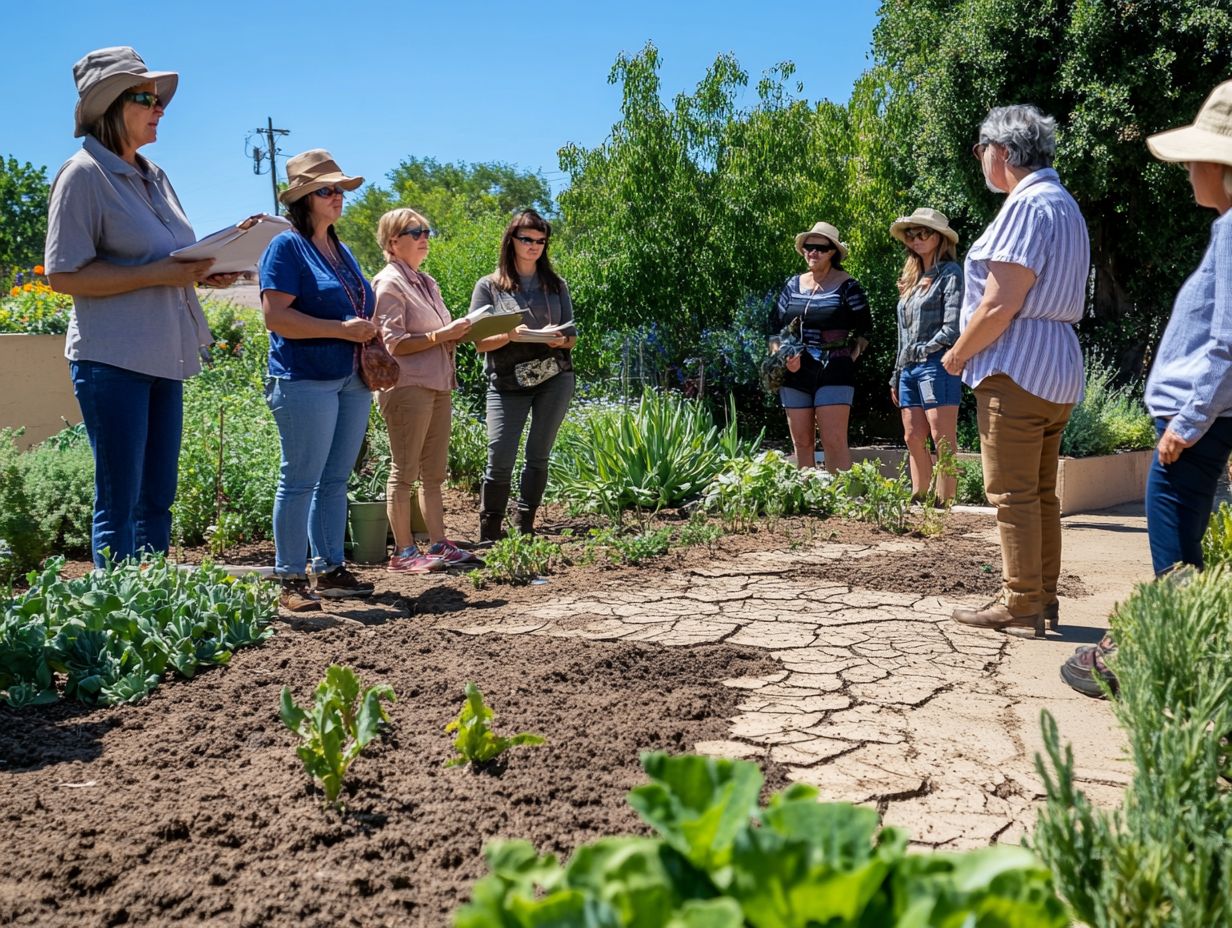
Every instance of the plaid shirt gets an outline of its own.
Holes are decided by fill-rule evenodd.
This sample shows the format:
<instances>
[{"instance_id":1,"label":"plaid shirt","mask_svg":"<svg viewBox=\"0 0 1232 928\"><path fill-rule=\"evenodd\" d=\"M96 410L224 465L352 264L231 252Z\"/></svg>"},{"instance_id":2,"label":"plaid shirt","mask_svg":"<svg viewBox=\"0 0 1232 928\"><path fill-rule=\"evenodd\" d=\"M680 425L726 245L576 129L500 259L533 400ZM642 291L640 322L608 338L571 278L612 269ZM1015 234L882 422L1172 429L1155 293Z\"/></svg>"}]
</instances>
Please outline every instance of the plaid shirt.
<instances>
[{"instance_id":1,"label":"plaid shirt","mask_svg":"<svg viewBox=\"0 0 1232 928\"><path fill-rule=\"evenodd\" d=\"M946 261L939 264L920 279L924 286L918 285L897 303L898 339L898 351L890 385L896 389L901 371L910 365L922 362L935 353L950 348L959 336L959 320L963 296L962 269L956 262Z\"/></svg>"}]
</instances>

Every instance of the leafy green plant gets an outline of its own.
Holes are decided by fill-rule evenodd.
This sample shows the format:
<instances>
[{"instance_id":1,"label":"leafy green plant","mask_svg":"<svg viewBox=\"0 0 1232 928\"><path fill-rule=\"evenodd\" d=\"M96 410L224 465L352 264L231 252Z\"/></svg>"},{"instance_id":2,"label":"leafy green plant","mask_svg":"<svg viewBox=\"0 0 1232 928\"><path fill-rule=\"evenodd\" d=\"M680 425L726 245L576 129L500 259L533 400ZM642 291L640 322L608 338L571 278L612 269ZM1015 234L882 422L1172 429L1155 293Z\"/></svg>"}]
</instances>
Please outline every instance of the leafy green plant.
<instances>
[{"instance_id":1,"label":"leafy green plant","mask_svg":"<svg viewBox=\"0 0 1232 928\"><path fill-rule=\"evenodd\" d=\"M381 724L389 721L381 700L396 702L395 692L388 684L378 684L362 689L358 677L350 667L331 665L314 691L312 705L304 709L296 705L289 686L284 686L281 692L280 717L284 724L302 740L295 750L308 773L320 783L328 803L335 805L349 767L368 744L379 734Z\"/></svg>"},{"instance_id":2,"label":"leafy green plant","mask_svg":"<svg viewBox=\"0 0 1232 928\"><path fill-rule=\"evenodd\" d=\"M20 461L25 487L29 517L36 521L49 549L58 553L86 555L90 550L94 502L94 466L93 453L83 426L77 425L65 429L21 455Z\"/></svg>"},{"instance_id":3,"label":"leafy green plant","mask_svg":"<svg viewBox=\"0 0 1232 928\"><path fill-rule=\"evenodd\" d=\"M748 531L762 515L771 519L797 514L830 515L836 508L836 499L832 478L826 472L811 468L799 469L789 462L777 451L769 450L752 457L731 457L706 488L702 504L704 510L717 514L728 531Z\"/></svg>"},{"instance_id":4,"label":"leafy green plant","mask_svg":"<svg viewBox=\"0 0 1232 928\"><path fill-rule=\"evenodd\" d=\"M670 549L673 533L670 525L652 529L647 527L639 531L623 531L617 528L591 529L586 546L591 555L586 559L591 560L595 552L604 552L611 562L635 566L666 553Z\"/></svg>"},{"instance_id":5,"label":"leafy green plant","mask_svg":"<svg viewBox=\"0 0 1232 928\"><path fill-rule=\"evenodd\" d=\"M455 913L454 928L571 925L611 928L665 926L672 928L829 928L1007 926L1019 928L1059 928L1067 924L1064 907L1054 893L1048 871L1025 849L1005 845L957 854L907 854L907 836L896 828L879 828L877 811L843 803L821 803L816 788L798 783L772 796L764 808L757 804L763 776L755 764L745 761L648 753L641 760L651 782L633 789L628 800L657 837L606 837L580 847L563 868L552 854L540 857L527 841L497 841L484 849L490 873L474 885L471 902Z\"/></svg>"},{"instance_id":6,"label":"leafy green plant","mask_svg":"<svg viewBox=\"0 0 1232 928\"><path fill-rule=\"evenodd\" d=\"M489 763L510 748L518 746L535 746L545 744L545 739L538 735L530 733L522 733L509 737L497 736L491 729L490 723L495 719L494 712L485 703L481 692L475 684L467 683L465 689L466 700L458 716L446 726L446 733L457 732L453 743L458 755L445 762L449 767L467 764L478 767Z\"/></svg>"},{"instance_id":7,"label":"leafy green plant","mask_svg":"<svg viewBox=\"0 0 1232 928\"><path fill-rule=\"evenodd\" d=\"M18 282L13 285L8 296L0 297L0 333L11 333L41 335L61 335L66 334L73 304L70 296L54 292L43 277L41 265L17 275Z\"/></svg>"},{"instance_id":8,"label":"leafy green plant","mask_svg":"<svg viewBox=\"0 0 1232 928\"><path fill-rule=\"evenodd\" d=\"M1203 563L1208 568L1232 561L1232 508L1225 500L1211 516L1202 540Z\"/></svg>"},{"instance_id":9,"label":"leafy green plant","mask_svg":"<svg viewBox=\"0 0 1232 928\"><path fill-rule=\"evenodd\" d=\"M1075 406L1062 436L1061 454L1075 457L1109 454L1124 450L1139 450L1152 448L1155 442L1154 426L1142 403L1141 388L1130 385L1115 386L1116 370L1099 354L1090 352L1085 360L1085 391L1083 401Z\"/></svg>"},{"instance_id":10,"label":"leafy green plant","mask_svg":"<svg viewBox=\"0 0 1232 928\"><path fill-rule=\"evenodd\" d=\"M838 474L835 480L838 491L838 511L843 516L874 524L888 531L899 533L905 532L907 516L910 510L911 495L909 482L900 474L897 478L886 477L881 473L876 461L863 461L853 465L851 469Z\"/></svg>"},{"instance_id":11,"label":"leafy green plant","mask_svg":"<svg viewBox=\"0 0 1232 928\"><path fill-rule=\"evenodd\" d=\"M716 425L704 405L675 394L646 390L636 407L621 407L614 416L594 416L575 432L561 431L549 465L554 495L580 509L599 512L618 525L625 509L633 507L653 511L683 503L699 495L728 459L752 453L760 443L760 436L752 442L741 441L734 413L722 430Z\"/></svg>"},{"instance_id":12,"label":"leafy green plant","mask_svg":"<svg viewBox=\"0 0 1232 928\"><path fill-rule=\"evenodd\" d=\"M348 497L351 501L362 502L382 501L386 499L387 488L392 462L387 426L377 407L371 407L368 430L357 461L348 481Z\"/></svg>"},{"instance_id":13,"label":"leafy green plant","mask_svg":"<svg viewBox=\"0 0 1232 928\"><path fill-rule=\"evenodd\" d=\"M686 524L677 531L675 539L677 545L681 547L689 547L703 545L712 550L714 546L723 535L723 528L718 524L708 521L704 513L698 512L692 515Z\"/></svg>"},{"instance_id":14,"label":"leafy green plant","mask_svg":"<svg viewBox=\"0 0 1232 928\"><path fill-rule=\"evenodd\" d=\"M490 583L505 583L513 585L524 585L537 578L551 572L551 567L561 559L562 551L559 545L537 536L515 532L496 542L484 555L485 568L469 572L468 576L478 589Z\"/></svg>"},{"instance_id":15,"label":"leafy green plant","mask_svg":"<svg viewBox=\"0 0 1232 928\"><path fill-rule=\"evenodd\" d=\"M956 502L971 505L986 506L988 502L985 491L982 464L980 460L964 460L959 462L956 498Z\"/></svg>"},{"instance_id":16,"label":"leafy green plant","mask_svg":"<svg viewBox=\"0 0 1232 928\"><path fill-rule=\"evenodd\" d=\"M15 438L22 434L22 430L0 429L0 538L4 538L8 546L9 556L1 567L5 571L0 576L0 582L9 582L26 570L33 569L50 550L50 542L40 527L38 518L32 512L25 482L25 475Z\"/></svg>"},{"instance_id":17,"label":"leafy green plant","mask_svg":"<svg viewBox=\"0 0 1232 928\"><path fill-rule=\"evenodd\" d=\"M186 569L157 555L138 560L131 559L68 581L58 575L64 559L53 557L42 571L27 573L28 589L0 601L0 694L11 706L57 699L56 675L63 677L64 697L88 704L111 705L138 700L155 688L168 670L189 678L200 668L226 663L237 648L258 644L274 632L268 626L276 613L277 587L254 578L236 579L207 564L198 569Z\"/></svg>"},{"instance_id":18,"label":"leafy green plant","mask_svg":"<svg viewBox=\"0 0 1232 928\"><path fill-rule=\"evenodd\" d=\"M477 410L475 404L459 394L454 396L450 439L448 453L448 478L451 485L473 492L477 491L481 482L487 459L487 432L483 414Z\"/></svg>"},{"instance_id":19,"label":"leafy green plant","mask_svg":"<svg viewBox=\"0 0 1232 928\"><path fill-rule=\"evenodd\" d=\"M1034 842L1078 919L1097 928L1150 928L1232 924L1232 694L1232 573L1223 565L1200 572L1188 570L1137 587L1129 598L1115 608L1110 625L1119 647L1109 661L1119 681L1119 696L1112 708L1127 738L1133 775L1119 810L1098 809L1076 786L1072 749L1061 750L1057 725L1049 713L1042 714L1047 761L1036 757L1048 798L1034 832Z\"/></svg>"}]
</instances>

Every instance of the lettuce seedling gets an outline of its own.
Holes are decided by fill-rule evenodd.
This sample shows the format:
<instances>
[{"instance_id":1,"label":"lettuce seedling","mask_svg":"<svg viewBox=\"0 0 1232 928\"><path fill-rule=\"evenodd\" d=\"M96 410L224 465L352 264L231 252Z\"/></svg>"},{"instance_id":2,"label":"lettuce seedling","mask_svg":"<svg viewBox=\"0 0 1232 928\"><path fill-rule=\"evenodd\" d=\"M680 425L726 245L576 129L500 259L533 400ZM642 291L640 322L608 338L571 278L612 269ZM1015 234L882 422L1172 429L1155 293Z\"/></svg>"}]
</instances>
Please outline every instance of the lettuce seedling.
<instances>
[{"instance_id":1,"label":"lettuce seedling","mask_svg":"<svg viewBox=\"0 0 1232 928\"><path fill-rule=\"evenodd\" d=\"M380 700L397 701L392 687L381 683L361 691L359 681L353 669L332 664L315 690L313 705L305 710L294 703L289 686L282 689L280 716L285 725L302 739L296 751L308 773L321 783L327 802L335 804L348 768L367 744L377 736L380 724L389 720Z\"/></svg>"},{"instance_id":2,"label":"lettuce seedling","mask_svg":"<svg viewBox=\"0 0 1232 928\"><path fill-rule=\"evenodd\" d=\"M522 745L542 745L545 739L535 734L523 733L508 737L496 736L488 725L495 717L493 711L485 704L481 691L472 683L468 683L465 690L466 702L457 717L446 726L446 732L458 732L453 744L459 755L447 761L446 766L457 766L469 763L476 766L488 763L509 748Z\"/></svg>"}]
</instances>

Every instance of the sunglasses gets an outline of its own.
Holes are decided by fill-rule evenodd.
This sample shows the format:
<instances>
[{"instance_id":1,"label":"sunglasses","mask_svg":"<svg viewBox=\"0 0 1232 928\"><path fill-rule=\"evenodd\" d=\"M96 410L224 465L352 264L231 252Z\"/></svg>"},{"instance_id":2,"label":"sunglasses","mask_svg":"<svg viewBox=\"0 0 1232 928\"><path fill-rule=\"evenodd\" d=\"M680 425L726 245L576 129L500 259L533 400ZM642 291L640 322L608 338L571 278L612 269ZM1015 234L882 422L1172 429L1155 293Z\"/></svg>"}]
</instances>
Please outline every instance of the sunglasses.
<instances>
[{"instance_id":1,"label":"sunglasses","mask_svg":"<svg viewBox=\"0 0 1232 928\"><path fill-rule=\"evenodd\" d=\"M317 196L323 199L329 199L335 196L345 196L345 190L339 186L319 188L312 192Z\"/></svg>"},{"instance_id":2,"label":"sunglasses","mask_svg":"<svg viewBox=\"0 0 1232 928\"><path fill-rule=\"evenodd\" d=\"M904 238L909 241L923 240L935 234L935 230L923 227L914 227L903 230Z\"/></svg>"},{"instance_id":3,"label":"sunglasses","mask_svg":"<svg viewBox=\"0 0 1232 928\"><path fill-rule=\"evenodd\" d=\"M125 92L122 97L127 101L133 102L147 108L151 108L162 106L162 102L159 96L155 93L141 91L143 92Z\"/></svg>"},{"instance_id":4,"label":"sunglasses","mask_svg":"<svg viewBox=\"0 0 1232 928\"><path fill-rule=\"evenodd\" d=\"M812 252L827 253L835 250L835 245L828 243L806 243L802 245L803 252Z\"/></svg>"},{"instance_id":5,"label":"sunglasses","mask_svg":"<svg viewBox=\"0 0 1232 928\"><path fill-rule=\"evenodd\" d=\"M405 229L398 233L395 237L410 236L413 240L417 241L422 237L432 237L434 234L431 229L420 226L416 226Z\"/></svg>"},{"instance_id":6,"label":"sunglasses","mask_svg":"<svg viewBox=\"0 0 1232 928\"><path fill-rule=\"evenodd\" d=\"M512 238L528 246L545 246L548 240L547 237L537 238L521 235L517 235Z\"/></svg>"}]
</instances>

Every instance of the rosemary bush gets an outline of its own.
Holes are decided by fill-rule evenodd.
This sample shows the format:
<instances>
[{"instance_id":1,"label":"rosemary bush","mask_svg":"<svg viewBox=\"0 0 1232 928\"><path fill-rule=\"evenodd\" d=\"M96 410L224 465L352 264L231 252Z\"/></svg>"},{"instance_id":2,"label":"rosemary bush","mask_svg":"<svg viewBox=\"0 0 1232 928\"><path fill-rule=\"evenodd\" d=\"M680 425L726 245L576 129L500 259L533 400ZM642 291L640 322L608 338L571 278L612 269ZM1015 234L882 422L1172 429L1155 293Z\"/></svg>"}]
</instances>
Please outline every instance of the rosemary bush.
<instances>
[{"instance_id":1,"label":"rosemary bush","mask_svg":"<svg viewBox=\"0 0 1232 928\"><path fill-rule=\"evenodd\" d=\"M1060 749L1056 723L1046 711L1042 717L1049 764L1036 757L1048 798L1035 830L1035 843L1077 918L1096 928L1162 928L1232 924L1232 664L1232 572L1220 566L1203 572L1184 571L1139 587L1114 613L1110 622L1120 648L1112 660L1121 694L1113 709L1126 734L1135 772L1119 810L1097 810L1075 785L1072 749Z\"/></svg>"}]
</instances>

